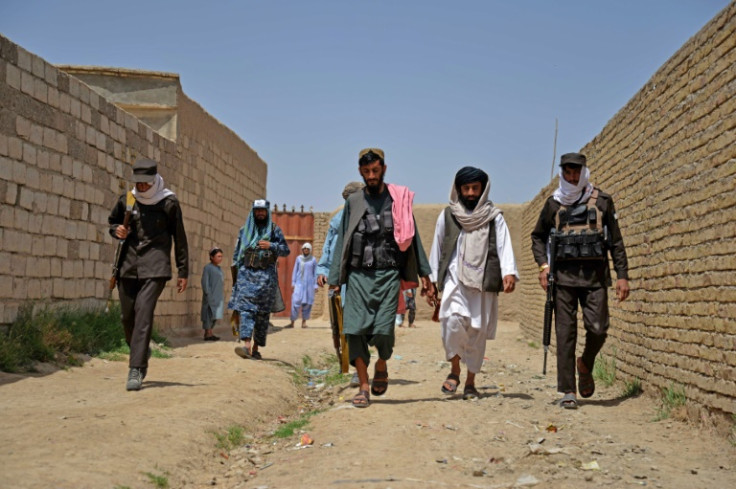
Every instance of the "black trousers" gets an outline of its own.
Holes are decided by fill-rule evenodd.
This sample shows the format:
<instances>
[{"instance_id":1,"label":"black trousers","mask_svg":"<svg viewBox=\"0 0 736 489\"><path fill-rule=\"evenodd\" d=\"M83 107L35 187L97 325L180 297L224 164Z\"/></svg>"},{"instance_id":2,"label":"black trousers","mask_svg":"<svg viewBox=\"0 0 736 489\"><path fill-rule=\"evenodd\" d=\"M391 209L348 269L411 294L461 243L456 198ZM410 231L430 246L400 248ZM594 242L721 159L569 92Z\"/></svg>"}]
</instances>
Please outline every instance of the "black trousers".
<instances>
[{"instance_id":1,"label":"black trousers","mask_svg":"<svg viewBox=\"0 0 736 489\"><path fill-rule=\"evenodd\" d=\"M129 368L144 368L148 366L148 354L149 344L152 332L154 310L158 299L165 286L167 279L163 278L141 279L122 278L118 282L118 289L121 306L121 318L125 333L126 342L130 348Z\"/></svg>"},{"instance_id":2,"label":"black trousers","mask_svg":"<svg viewBox=\"0 0 736 489\"><path fill-rule=\"evenodd\" d=\"M575 379L576 369L577 315L578 303L582 310L584 327L586 331L585 345L582 356L583 362L589 371L592 371L596 357L606 341L609 324L609 317L606 287L595 288L562 286L558 285L556 289L555 304L555 324L557 347L557 363L558 391L563 393L572 392L577 392Z\"/></svg>"}]
</instances>

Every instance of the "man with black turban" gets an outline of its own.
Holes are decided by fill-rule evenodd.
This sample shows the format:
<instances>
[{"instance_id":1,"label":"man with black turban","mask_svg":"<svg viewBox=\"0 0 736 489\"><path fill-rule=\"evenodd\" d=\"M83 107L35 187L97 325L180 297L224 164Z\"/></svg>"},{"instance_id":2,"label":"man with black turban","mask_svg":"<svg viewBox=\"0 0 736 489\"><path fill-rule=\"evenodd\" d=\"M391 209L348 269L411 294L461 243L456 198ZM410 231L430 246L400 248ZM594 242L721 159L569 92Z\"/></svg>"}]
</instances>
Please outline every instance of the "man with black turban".
<instances>
[{"instance_id":1,"label":"man with black turban","mask_svg":"<svg viewBox=\"0 0 736 489\"><path fill-rule=\"evenodd\" d=\"M481 370L486 347L486 340L495 338L498 318L498 292L513 293L518 276L509 230L500 211L488 198L490 187L489 177L483 170L468 166L459 170L451 187L450 204L438 217L430 256L431 278L442 295L439 315L446 358L451 364L451 372L442 385L442 392L454 395L460 383L461 362L465 363L468 371L463 393L463 399L475 399L480 396L475 386L475 374Z\"/></svg>"}]
</instances>

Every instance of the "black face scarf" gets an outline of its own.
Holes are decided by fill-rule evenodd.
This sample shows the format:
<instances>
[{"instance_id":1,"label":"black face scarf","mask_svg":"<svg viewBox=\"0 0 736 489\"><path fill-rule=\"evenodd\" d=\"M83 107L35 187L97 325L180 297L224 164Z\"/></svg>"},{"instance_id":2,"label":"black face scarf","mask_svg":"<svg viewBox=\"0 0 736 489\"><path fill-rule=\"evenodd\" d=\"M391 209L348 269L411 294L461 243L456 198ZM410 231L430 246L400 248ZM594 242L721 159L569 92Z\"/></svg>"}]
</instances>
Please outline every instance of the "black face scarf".
<instances>
[{"instance_id":1,"label":"black face scarf","mask_svg":"<svg viewBox=\"0 0 736 489\"><path fill-rule=\"evenodd\" d=\"M460 169L456 174L454 183L460 202L470 211L474 210L478 203L478 198L468 199L462 196L461 186L470 183L477 182L481 182L481 195L488 182L489 177L483 170L473 167L467 166Z\"/></svg>"}]
</instances>

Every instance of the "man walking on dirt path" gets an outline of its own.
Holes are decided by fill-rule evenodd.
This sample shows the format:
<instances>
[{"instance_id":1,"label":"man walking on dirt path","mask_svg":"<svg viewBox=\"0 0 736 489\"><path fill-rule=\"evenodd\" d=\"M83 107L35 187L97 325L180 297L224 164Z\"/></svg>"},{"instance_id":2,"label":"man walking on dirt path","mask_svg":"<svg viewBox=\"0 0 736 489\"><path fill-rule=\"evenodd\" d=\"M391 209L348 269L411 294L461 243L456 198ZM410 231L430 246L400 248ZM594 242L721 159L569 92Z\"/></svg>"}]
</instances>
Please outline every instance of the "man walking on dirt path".
<instances>
[{"instance_id":1,"label":"man walking on dirt path","mask_svg":"<svg viewBox=\"0 0 736 489\"><path fill-rule=\"evenodd\" d=\"M274 308L283 310L283 300L278 300L280 293L277 275L276 262L278 258L289 255L290 251L280 227L272 222L268 200L260 199L254 202L245 224L240 230L234 251L231 269L233 284L233 288L228 308L239 313L239 338L244 342L244 346L235 348L235 353L242 358L252 358L258 360L262 358L259 347L265 347L271 312L280 312Z\"/></svg>"},{"instance_id":2,"label":"man walking on dirt path","mask_svg":"<svg viewBox=\"0 0 736 489\"><path fill-rule=\"evenodd\" d=\"M131 209L128 205L128 196L124 195L119 198L108 219L110 235L123 241L118 267L117 285L120 299L122 320L126 341L130 348L129 371L126 390L140 390L147 371L150 354L149 342L152 334L154 309L167 281L172 278L171 261L171 248L173 239L176 265L178 270L177 289L179 294L186 290L188 277L188 247L180 205L174 193L166 188L162 177L157 172L157 162L142 157L134 163L132 180L135 185L131 193L135 200Z\"/></svg>"},{"instance_id":3,"label":"man walking on dirt path","mask_svg":"<svg viewBox=\"0 0 736 489\"><path fill-rule=\"evenodd\" d=\"M450 204L438 217L430 256L432 279L443 295L439 311L443 344L447 361L451 361L451 372L440 388L446 394L455 394L460 383L461 361L467 365L467 376L463 392L463 399L475 399L480 396L475 386L475 375L480 371L485 354L486 340L495 339L498 319L498 292L513 293L518 276L509 230L500 211L488 198L490 187L489 177L483 170L467 166L458 171L451 187Z\"/></svg>"},{"instance_id":4,"label":"man walking on dirt path","mask_svg":"<svg viewBox=\"0 0 736 489\"><path fill-rule=\"evenodd\" d=\"M579 377L577 391L584 399L594 395L595 385L592 373L596 356L604 345L609 327L608 295L607 288L612 284L608 259L609 250L617 273L616 292L619 301L624 301L629 294L627 257L612 198L589 182L589 172L585 155L577 153L568 153L561 156L560 164L559 187L545 203L532 234L532 251L539 268L540 286L547 291L549 260L554 260L554 272L555 288L554 309L557 350L557 390L564 395L559 404L566 409L577 409L575 377L576 366ZM575 352L577 337L577 314L578 302L582 309L586 338L582 356L576 359ZM553 228L556 241L555 257L548 257L547 243Z\"/></svg>"},{"instance_id":5,"label":"man walking on dirt path","mask_svg":"<svg viewBox=\"0 0 736 489\"><path fill-rule=\"evenodd\" d=\"M371 393L376 397L385 394L388 388L388 361L393 353L395 318L402 279L408 283L405 288L418 286L418 276L422 277L423 293L434 297L434 288L428 277L431 271L417 233L412 210L413 193L406 187L384 183L386 169L384 151L377 148L368 148L359 152L359 171L366 185L365 189L349 196L346 201L336 243L336 259L332 261L328 281L334 291L342 284L346 284L346 302L344 312L344 330L348 345L350 363L356 367L360 382L359 393L352 399L355 407L368 407ZM370 361L369 345L377 348L379 357L376 364L370 394L367 370Z\"/></svg>"}]
</instances>

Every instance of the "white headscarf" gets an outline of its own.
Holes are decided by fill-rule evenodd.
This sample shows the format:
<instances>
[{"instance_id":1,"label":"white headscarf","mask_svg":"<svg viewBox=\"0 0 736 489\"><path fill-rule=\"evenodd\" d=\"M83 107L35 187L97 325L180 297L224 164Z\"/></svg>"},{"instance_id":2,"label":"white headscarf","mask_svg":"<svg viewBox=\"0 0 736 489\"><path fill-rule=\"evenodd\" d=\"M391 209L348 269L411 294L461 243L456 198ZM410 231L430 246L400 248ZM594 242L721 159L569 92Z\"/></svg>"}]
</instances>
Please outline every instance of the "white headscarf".
<instances>
[{"instance_id":1,"label":"white headscarf","mask_svg":"<svg viewBox=\"0 0 736 489\"><path fill-rule=\"evenodd\" d=\"M299 255L298 259L301 264L299 271L299 280L303 279L305 268L305 264L312 259L312 247L310 243L304 243L301 248L303 252L306 247L310 252L306 257L303 253Z\"/></svg>"},{"instance_id":2,"label":"white headscarf","mask_svg":"<svg viewBox=\"0 0 736 489\"><path fill-rule=\"evenodd\" d=\"M586 202L592 193L593 189L593 185L589 181L590 172L587 166L583 166L581 172L578 184L574 185L566 181L563 176L563 168L560 166L559 177L559 187L553 192L553 199L566 206L579 202Z\"/></svg>"},{"instance_id":3,"label":"white headscarf","mask_svg":"<svg viewBox=\"0 0 736 489\"><path fill-rule=\"evenodd\" d=\"M305 248L309 249L309 254L305 256L305 255L302 254L298 257L303 261L309 261L312 257L312 247L310 243L304 243L301 248L302 252Z\"/></svg>"},{"instance_id":4,"label":"white headscarf","mask_svg":"<svg viewBox=\"0 0 736 489\"><path fill-rule=\"evenodd\" d=\"M144 192L140 192L134 187L132 192L136 200L141 203L147 205L152 205L156 204L168 196L176 194L165 187L163 179L160 174L156 174L155 180L150 188Z\"/></svg>"},{"instance_id":5,"label":"white headscarf","mask_svg":"<svg viewBox=\"0 0 736 489\"><path fill-rule=\"evenodd\" d=\"M487 254L489 234L489 223L495 219L501 212L488 198L491 183L489 179L474 209L470 212L460 201L454 181L451 187L450 200L450 209L465 233L458 262L458 280L466 286L483 290L483 281Z\"/></svg>"}]
</instances>

